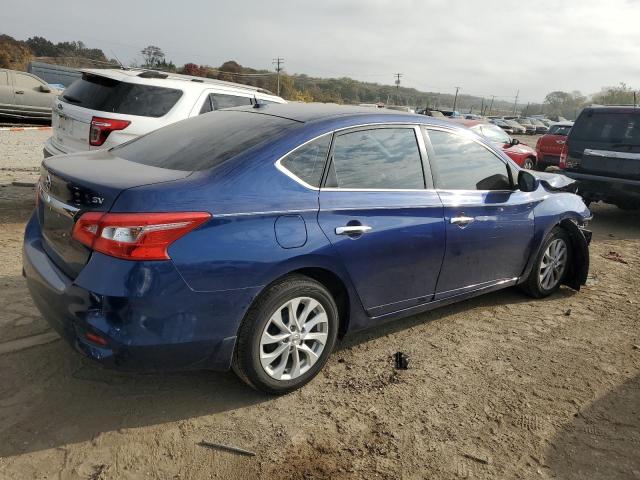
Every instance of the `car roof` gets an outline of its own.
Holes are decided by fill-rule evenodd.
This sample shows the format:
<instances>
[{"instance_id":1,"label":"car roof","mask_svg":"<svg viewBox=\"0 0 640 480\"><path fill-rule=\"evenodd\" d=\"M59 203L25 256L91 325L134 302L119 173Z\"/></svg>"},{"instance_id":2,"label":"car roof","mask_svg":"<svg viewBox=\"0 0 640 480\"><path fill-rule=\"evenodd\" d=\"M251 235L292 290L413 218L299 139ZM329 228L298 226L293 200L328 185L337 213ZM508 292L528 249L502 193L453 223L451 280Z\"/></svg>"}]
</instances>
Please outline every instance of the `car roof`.
<instances>
[{"instance_id":1,"label":"car roof","mask_svg":"<svg viewBox=\"0 0 640 480\"><path fill-rule=\"evenodd\" d=\"M448 121L450 122L454 122L458 124L460 124L469 128L479 125L495 125L490 122L484 120L466 119L452 119Z\"/></svg>"},{"instance_id":2,"label":"car roof","mask_svg":"<svg viewBox=\"0 0 640 480\"><path fill-rule=\"evenodd\" d=\"M124 81L132 83L148 84L162 86L178 88L182 89L187 88L201 89L207 87L216 86L231 89L275 95L268 90L258 87L214 79L153 70L133 68L127 69L91 69L87 68L85 69L80 69L81 72L93 75L101 76L120 81Z\"/></svg>"},{"instance_id":3,"label":"car roof","mask_svg":"<svg viewBox=\"0 0 640 480\"><path fill-rule=\"evenodd\" d=\"M341 118L356 117L360 119L367 116L379 118L389 117L389 121L406 121L410 123L431 123L439 125L448 125L450 122L440 121L427 116L380 108L376 108L322 103L302 103L294 102L285 104L262 104L259 108L251 107L236 107L227 110L237 110L248 111L280 117L303 123Z\"/></svg>"}]
</instances>

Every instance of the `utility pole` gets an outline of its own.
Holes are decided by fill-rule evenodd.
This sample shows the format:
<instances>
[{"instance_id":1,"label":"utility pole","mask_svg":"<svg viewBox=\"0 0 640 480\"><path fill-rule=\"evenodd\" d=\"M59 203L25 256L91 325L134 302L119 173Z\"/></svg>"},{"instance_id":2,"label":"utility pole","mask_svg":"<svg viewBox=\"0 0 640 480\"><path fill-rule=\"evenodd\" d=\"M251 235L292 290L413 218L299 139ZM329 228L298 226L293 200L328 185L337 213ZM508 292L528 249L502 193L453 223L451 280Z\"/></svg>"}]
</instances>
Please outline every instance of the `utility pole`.
<instances>
[{"instance_id":1,"label":"utility pole","mask_svg":"<svg viewBox=\"0 0 640 480\"><path fill-rule=\"evenodd\" d=\"M519 95L519 90L517 90L517 92L514 103L513 113L515 116L516 112L517 106Z\"/></svg>"},{"instance_id":2,"label":"utility pole","mask_svg":"<svg viewBox=\"0 0 640 480\"><path fill-rule=\"evenodd\" d=\"M492 107L494 102L495 96L496 95L492 95L491 98L491 100L489 108L489 115L491 115L492 111Z\"/></svg>"},{"instance_id":3,"label":"utility pole","mask_svg":"<svg viewBox=\"0 0 640 480\"><path fill-rule=\"evenodd\" d=\"M460 87L455 87L456 89L455 98L454 96L453 112L457 111L456 110L457 100L458 94L458 90L459 92Z\"/></svg>"},{"instance_id":4,"label":"utility pole","mask_svg":"<svg viewBox=\"0 0 640 480\"><path fill-rule=\"evenodd\" d=\"M480 115L484 115L484 97L482 97L481 102L481 104Z\"/></svg>"},{"instance_id":5,"label":"utility pole","mask_svg":"<svg viewBox=\"0 0 640 480\"><path fill-rule=\"evenodd\" d=\"M275 58L272 63L276 66L277 78L277 95L280 96L280 73L283 69L282 65L284 64L284 59L279 57Z\"/></svg>"},{"instance_id":6,"label":"utility pole","mask_svg":"<svg viewBox=\"0 0 640 480\"><path fill-rule=\"evenodd\" d=\"M401 80L399 79L404 75L401 73L397 73L395 74L394 75L395 79L396 91L396 104L398 105L400 104L399 99L399 88Z\"/></svg>"}]
</instances>

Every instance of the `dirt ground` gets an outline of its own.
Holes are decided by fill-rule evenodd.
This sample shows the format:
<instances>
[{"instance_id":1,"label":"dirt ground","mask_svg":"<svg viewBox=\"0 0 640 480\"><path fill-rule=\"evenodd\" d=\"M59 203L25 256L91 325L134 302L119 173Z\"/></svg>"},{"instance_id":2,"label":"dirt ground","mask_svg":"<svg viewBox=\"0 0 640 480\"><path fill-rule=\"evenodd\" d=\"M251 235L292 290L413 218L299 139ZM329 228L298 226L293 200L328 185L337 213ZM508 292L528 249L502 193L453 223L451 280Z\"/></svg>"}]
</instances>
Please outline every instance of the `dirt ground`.
<instances>
[{"instance_id":1,"label":"dirt ground","mask_svg":"<svg viewBox=\"0 0 640 480\"><path fill-rule=\"evenodd\" d=\"M0 479L199 479L203 478L320 479L326 478L435 479L481 478L640 479L640 319L638 315L640 266L640 212L623 212L610 206L596 204L589 284L578 293L565 288L546 300L532 300L513 288L393 323L346 339L338 347L323 372L304 389L279 398L262 395L245 387L233 374L202 372L158 375L133 375L104 370L76 354L65 342L46 336L50 330L29 299L21 274L21 235L32 205L33 189L0 185L0 353L0 400ZM254 457L199 446L201 441L222 443L254 451ZM407 371L395 371L391 357L396 350L406 352L411 360ZM622 262L603 258L612 251L620 255Z\"/></svg>"}]
</instances>

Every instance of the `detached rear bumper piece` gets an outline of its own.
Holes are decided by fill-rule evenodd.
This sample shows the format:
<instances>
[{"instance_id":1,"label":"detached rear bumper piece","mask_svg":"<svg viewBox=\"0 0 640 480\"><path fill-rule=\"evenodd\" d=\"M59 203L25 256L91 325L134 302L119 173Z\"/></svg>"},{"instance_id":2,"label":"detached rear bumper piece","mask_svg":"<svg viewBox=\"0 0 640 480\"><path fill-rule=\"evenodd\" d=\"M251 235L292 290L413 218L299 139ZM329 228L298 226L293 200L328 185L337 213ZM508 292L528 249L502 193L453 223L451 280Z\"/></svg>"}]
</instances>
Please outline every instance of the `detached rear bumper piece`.
<instances>
[{"instance_id":1,"label":"detached rear bumper piece","mask_svg":"<svg viewBox=\"0 0 640 480\"><path fill-rule=\"evenodd\" d=\"M189 288L170 261L138 262L120 260L94 253L85 268L75 280L68 277L49 258L42 246L42 237L37 219L34 215L27 225L23 254L23 273L35 304L49 324L78 351L106 366L124 370L147 371L160 371L196 369L229 370L231 363L237 331L243 315L257 293L257 289L244 289L214 292L195 292Z\"/></svg>"}]
</instances>

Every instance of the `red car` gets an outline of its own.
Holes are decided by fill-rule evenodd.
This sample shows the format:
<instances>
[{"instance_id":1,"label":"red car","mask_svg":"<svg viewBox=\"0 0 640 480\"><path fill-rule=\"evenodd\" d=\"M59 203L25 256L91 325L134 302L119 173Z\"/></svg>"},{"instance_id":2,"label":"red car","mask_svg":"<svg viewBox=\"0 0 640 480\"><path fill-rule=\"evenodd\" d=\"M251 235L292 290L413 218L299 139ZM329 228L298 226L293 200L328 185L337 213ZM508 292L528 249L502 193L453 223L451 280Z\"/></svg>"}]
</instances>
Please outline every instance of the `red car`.
<instances>
[{"instance_id":1,"label":"red car","mask_svg":"<svg viewBox=\"0 0 640 480\"><path fill-rule=\"evenodd\" d=\"M472 120L454 120L455 122L466 126L475 132L485 137L495 144L501 147L504 153L506 154L520 166L526 169L535 169L537 165L537 154L535 150L528 146L520 143L518 139L512 139L506 132L496 125L484 121Z\"/></svg>"},{"instance_id":2,"label":"red car","mask_svg":"<svg viewBox=\"0 0 640 480\"><path fill-rule=\"evenodd\" d=\"M567 137L573 124L572 122L564 122L551 125L548 133L539 138L536 145L536 149L538 160L538 164L543 168L550 166L559 166L563 168L560 161L566 142Z\"/></svg>"}]
</instances>

